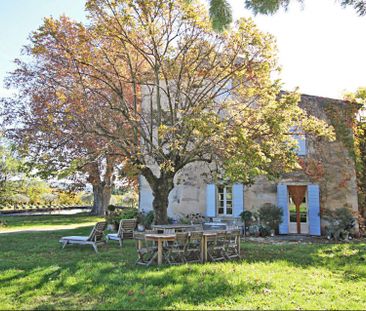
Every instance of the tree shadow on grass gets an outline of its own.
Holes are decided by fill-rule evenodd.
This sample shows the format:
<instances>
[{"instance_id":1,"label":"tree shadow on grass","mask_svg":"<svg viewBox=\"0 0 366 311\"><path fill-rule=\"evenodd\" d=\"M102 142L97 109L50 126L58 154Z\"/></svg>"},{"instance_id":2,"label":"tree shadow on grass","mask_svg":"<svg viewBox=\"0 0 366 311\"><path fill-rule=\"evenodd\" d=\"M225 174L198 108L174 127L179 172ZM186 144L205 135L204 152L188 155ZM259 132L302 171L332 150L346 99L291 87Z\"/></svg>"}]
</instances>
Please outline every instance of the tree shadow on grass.
<instances>
[{"instance_id":1,"label":"tree shadow on grass","mask_svg":"<svg viewBox=\"0 0 366 311\"><path fill-rule=\"evenodd\" d=\"M9 272L2 281L0 287L14 287L5 294L10 296L8 302L16 301L19 308L54 309L101 309L151 309L184 308L229 308L237 302L272 288L271 282L256 278L246 276L246 269L250 268L250 263L268 263L280 261L296 267L305 268L319 266L342 275L345 281L355 280L366 276L365 267L359 262L365 259L365 244L341 244L313 245L305 244L271 245L251 243L243 243L243 260L234 262L185 265L171 267L167 266L157 267L140 267L135 265L136 253L134 241L127 241L121 249L117 243L100 247L100 254L95 254L91 247L73 245L62 250L57 240L66 232L31 233L27 234L13 234L6 239L0 238L0 271ZM66 235L87 235L91 228L80 228L76 230L70 230Z\"/></svg>"},{"instance_id":2,"label":"tree shadow on grass","mask_svg":"<svg viewBox=\"0 0 366 311\"><path fill-rule=\"evenodd\" d=\"M244 243L242 245L243 258L249 263L284 261L296 267L306 268L311 267L323 267L333 272L341 273L345 281L361 279L366 279L366 243L340 243L318 244L296 244L298 243L278 244Z\"/></svg>"},{"instance_id":3,"label":"tree shadow on grass","mask_svg":"<svg viewBox=\"0 0 366 311\"><path fill-rule=\"evenodd\" d=\"M49 232L51 233L16 234L11 238L18 244L8 245L0 250L5 253L5 261L0 263L0 270L19 269L20 273L10 275L0 286L9 286L14 288L8 293L10 300L18 301L17 307L42 309L89 308L124 309L157 309L201 305L216 307L220 305L227 305L229 301L236 301L236 299L271 287L271 284L257 280L255 282L242 278L234 280L229 277L233 272L237 263L227 264L215 263L203 265L198 264L177 266L147 267L136 266L135 261L137 256L134 241L126 241L122 249L116 243L100 247L100 254L95 254L93 250L86 246L71 246L62 250L57 241L64 232ZM90 230L82 228L68 232L68 235L87 234ZM28 243L30 237L33 243Z\"/></svg>"},{"instance_id":4,"label":"tree shadow on grass","mask_svg":"<svg viewBox=\"0 0 366 311\"><path fill-rule=\"evenodd\" d=\"M83 268L83 263L79 261L79 267L69 267L63 272L67 276L74 275L74 281L70 283L67 277L57 284L55 292L75 293L84 299L90 299L88 308L99 309L158 309L190 307L202 305L216 307L220 305L228 305L228 301L235 302L238 297L250 296L255 293L261 292L265 289L271 288L271 284L260 280L251 281L244 278L234 283L228 276L227 272L220 273L224 268L222 264L194 265L185 265L173 267L166 266L149 268L126 265L115 267L111 266L104 268L95 267L95 270L89 266ZM63 307L55 303L54 307L58 308ZM39 305L38 308L42 309L45 305Z\"/></svg>"}]
</instances>

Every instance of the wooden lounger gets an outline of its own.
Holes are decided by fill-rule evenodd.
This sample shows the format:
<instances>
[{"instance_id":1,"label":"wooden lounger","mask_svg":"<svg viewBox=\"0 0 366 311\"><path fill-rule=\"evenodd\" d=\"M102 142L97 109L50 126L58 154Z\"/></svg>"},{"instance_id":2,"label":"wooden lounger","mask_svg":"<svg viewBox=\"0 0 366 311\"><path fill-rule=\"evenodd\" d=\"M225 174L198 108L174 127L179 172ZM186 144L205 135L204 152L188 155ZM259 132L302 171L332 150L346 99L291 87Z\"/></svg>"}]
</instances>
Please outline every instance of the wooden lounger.
<instances>
[{"instance_id":1,"label":"wooden lounger","mask_svg":"<svg viewBox=\"0 0 366 311\"><path fill-rule=\"evenodd\" d=\"M110 240L114 240L119 241L120 246L122 247L122 243L124 239L133 239L133 235L134 229L135 229L137 224L137 220L135 219L122 219L120 222L118 232L113 234L108 234L107 237L107 241Z\"/></svg>"},{"instance_id":2,"label":"wooden lounger","mask_svg":"<svg viewBox=\"0 0 366 311\"><path fill-rule=\"evenodd\" d=\"M68 244L76 244L85 245L87 244L92 245L93 249L94 247L95 252L98 252L97 245L100 244L105 243L104 239L103 238L103 233L106 228L106 222L98 222L94 227L91 232L89 236L71 236L63 237L58 241L63 244L63 248Z\"/></svg>"}]
</instances>

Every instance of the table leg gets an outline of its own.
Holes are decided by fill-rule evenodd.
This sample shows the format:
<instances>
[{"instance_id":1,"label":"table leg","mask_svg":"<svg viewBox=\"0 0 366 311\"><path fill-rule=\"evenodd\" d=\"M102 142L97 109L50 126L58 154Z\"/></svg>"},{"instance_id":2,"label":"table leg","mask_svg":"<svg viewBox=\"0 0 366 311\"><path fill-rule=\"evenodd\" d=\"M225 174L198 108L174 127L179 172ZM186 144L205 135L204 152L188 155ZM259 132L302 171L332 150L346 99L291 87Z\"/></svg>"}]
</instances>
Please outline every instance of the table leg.
<instances>
[{"instance_id":1,"label":"table leg","mask_svg":"<svg viewBox=\"0 0 366 311\"><path fill-rule=\"evenodd\" d=\"M240 258L240 241L241 243L240 235L238 235L237 238L238 239L237 242L237 251Z\"/></svg>"},{"instance_id":2,"label":"table leg","mask_svg":"<svg viewBox=\"0 0 366 311\"><path fill-rule=\"evenodd\" d=\"M158 242L158 265L161 265L162 263L163 251L162 251L163 249L162 244L162 240L159 239Z\"/></svg>"},{"instance_id":3,"label":"table leg","mask_svg":"<svg viewBox=\"0 0 366 311\"><path fill-rule=\"evenodd\" d=\"M204 236L203 235L202 248L201 253L201 257L203 261L203 262L207 262L207 245L208 237Z\"/></svg>"},{"instance_id":4,"label":"table leg","mask_svg":"<svg viewBox=\"0 0 366 311\"><path fill-rule=\"evenodd\" d=\"M138 245L138 249L141 249L142 247L142 242L143 241L139 240L137 242Z\"/></svg>"}]
</instances>

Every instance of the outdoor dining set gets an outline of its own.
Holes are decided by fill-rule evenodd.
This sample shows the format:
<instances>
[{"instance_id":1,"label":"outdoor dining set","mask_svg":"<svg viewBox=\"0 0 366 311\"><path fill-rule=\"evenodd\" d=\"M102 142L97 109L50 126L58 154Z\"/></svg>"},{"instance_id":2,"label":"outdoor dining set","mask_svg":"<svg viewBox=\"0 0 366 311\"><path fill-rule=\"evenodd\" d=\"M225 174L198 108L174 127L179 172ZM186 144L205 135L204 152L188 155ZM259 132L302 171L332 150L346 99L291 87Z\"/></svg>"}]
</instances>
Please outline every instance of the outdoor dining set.
<instances>
[{"instance_id":1,"label":"outdoor dining set","mask_svg":"<svg viewBox=\"0 0 366 311\"><path fill-rule=\"evenodd\" d=\"M151 230L139 231L135 231L136 225L136 219L121 220L118 232L106 235L106 240L117 240L122 247L123 239L133 239L136 241L137 259L136 264L148 266L155 263L159 265L166 263L171 265L194 262L221 261L236 258L240 258L240 229L235 226L229 227L224 230L206 230L202 224L196 225L175 224L169 225L153 225ZM106 222L99 222L95 226L89 236L72 236L60 238L60 242L64 247L68 244L87 244L92 245L95 251L98 252L97 245L105 242L103 237L103 233L106 228Z\"/></svg>"}]
</instances>

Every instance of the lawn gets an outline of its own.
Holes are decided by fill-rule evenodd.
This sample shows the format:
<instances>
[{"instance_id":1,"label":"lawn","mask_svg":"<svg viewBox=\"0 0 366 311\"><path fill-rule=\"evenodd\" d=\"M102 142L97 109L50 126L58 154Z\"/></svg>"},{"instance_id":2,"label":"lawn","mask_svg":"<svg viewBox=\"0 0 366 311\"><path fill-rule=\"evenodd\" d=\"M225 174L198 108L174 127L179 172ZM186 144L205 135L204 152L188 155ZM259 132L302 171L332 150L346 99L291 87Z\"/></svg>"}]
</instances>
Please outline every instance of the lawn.
<instances>
[{"instance_id":1,"label":"lawn","mask_svg":"<svg viewBox=\"0 0 366 311\"><path fill-rule=\"evenodd\" d=\"M69 246L62 250L57 240L64 235L87 234L91 228L84 228L62 231L0 234L0 309L250 309L366 309L366 243L338 244L297 244L273 245L254 243L242 243L243 260L222 263L194 264L177 266L147 267L134 266L136 255L133 241L127 241L121 250L117 243L100 247L100 254L95 254L90 246Z\"/></svg>"}]
</instances>

